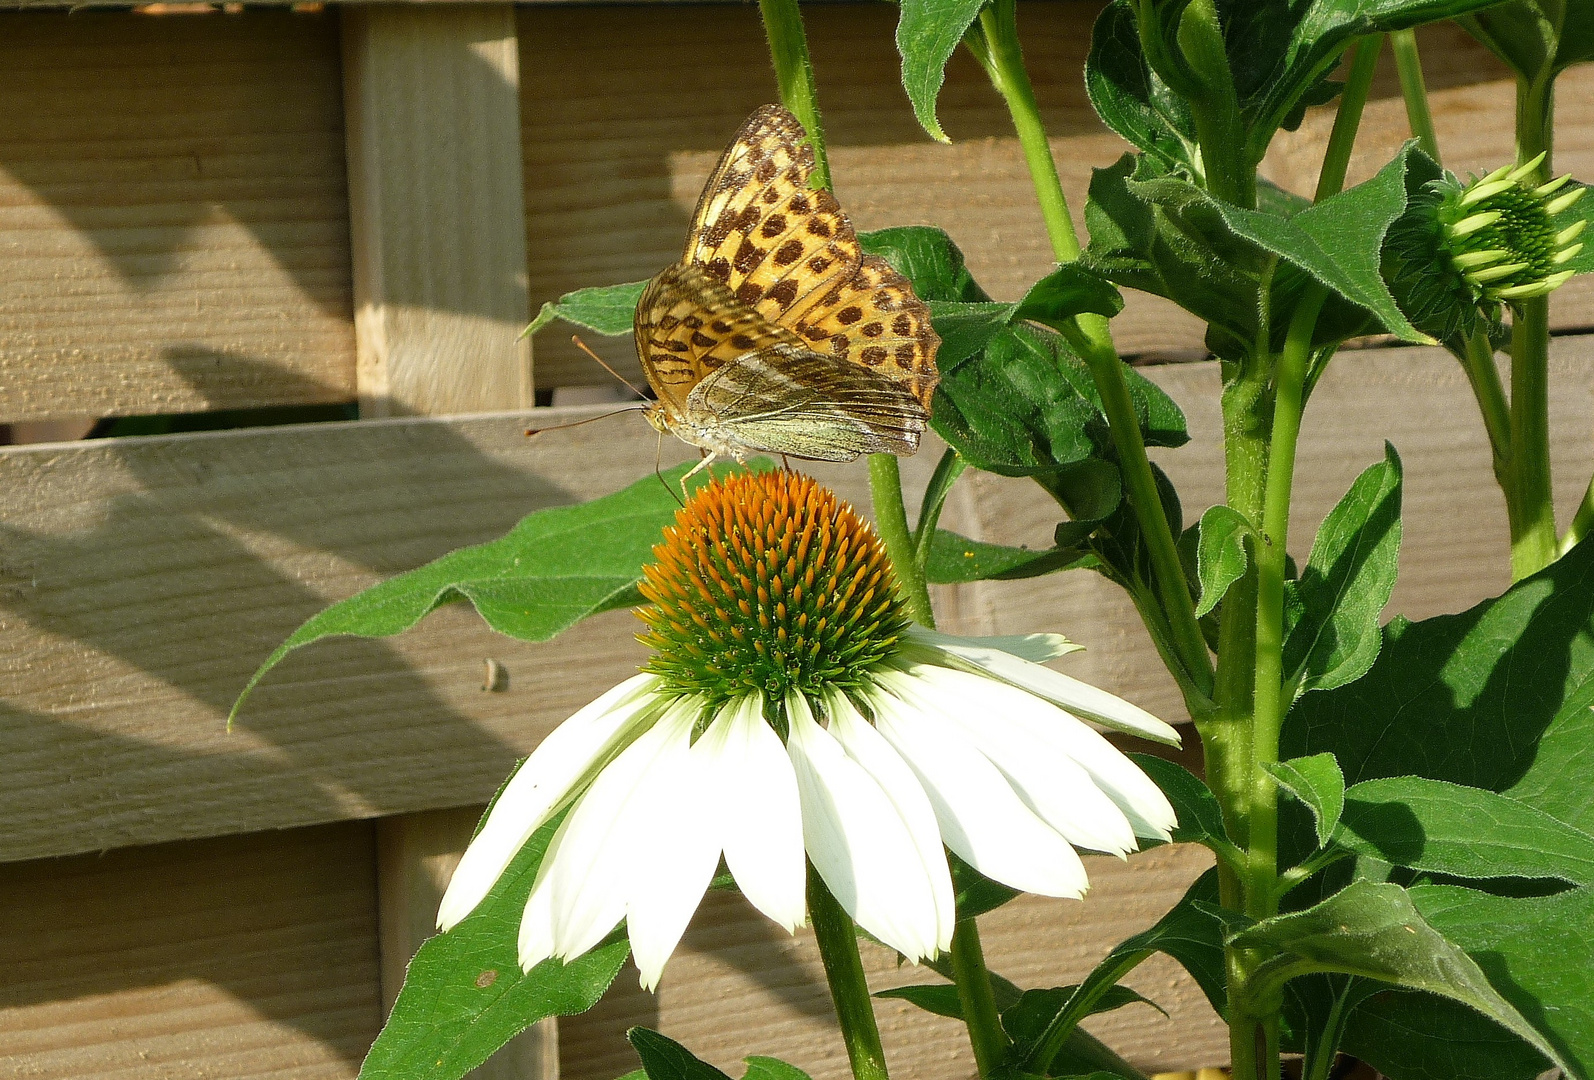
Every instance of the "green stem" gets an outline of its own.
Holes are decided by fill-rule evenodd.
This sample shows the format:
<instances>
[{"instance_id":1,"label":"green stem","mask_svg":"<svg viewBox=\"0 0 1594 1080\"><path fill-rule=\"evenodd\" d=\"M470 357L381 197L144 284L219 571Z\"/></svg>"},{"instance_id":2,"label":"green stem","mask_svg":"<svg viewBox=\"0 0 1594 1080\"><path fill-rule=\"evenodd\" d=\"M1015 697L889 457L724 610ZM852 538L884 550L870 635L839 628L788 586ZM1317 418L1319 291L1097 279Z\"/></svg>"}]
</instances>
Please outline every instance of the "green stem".
<instances>
[{"instance_id":1,"label":"green stem","mask_svg":"<svg viewBox=\"0 0 1594 1080\"><path fill-rule=\"evenodd\" d=\"M858 947L855 925L810 864L808 871L807 895L810 919L855 1080L888 1080L887 1066Z\"/></svg>"},{"instance_id":2,"label":"green stem","mask_svg":"<svg viewBox=\"0 0 1594 1080\"><path fill-rule=\"evenodd\" d=\"M1558 553L1563 555L1577 545L1594 527L1594 480L1592 478L1574 517L1558 546Z\"/></svg>"},{"instance_id":3,"label":"green stem","mask_svg":"<svg viewBox=\"0 0 1594 1080\"><path fill-rule=\"evenodd\" d=\"M1182 13L1176 37L1181 51L1202 82L1201 92L1189 99L1208 190L1217 197L1241 207L1256 207L1256 162L1251 160L1244 121L1224 40L1223 30L1214 0L1191 0Z\"/></svg>"},{"instance_id":4,"label":"green stem","mask_svg":"<svg viewBox=\"0 0 1594 1080\"><path fill-rule=\"evenodd\" d=\"M1369 93L1383 41L1382 35L1372 35L1359 40L1356 46L1321 169L1314 201L1319 202L1340 192L1343 188L1359 124Z\"/></svg>"},{"instance_id":5,"label":"green stem","mask_svg":"<svg viewBox=\"0 0 1594 1080\"><path fill-rule=\"evenodd\" d=\"M913 533L912 540L915 550L915 560L921 574L925 574L942 510L953 486L967 467L967 463L955 450L948 448L938 463L925 489L918 524Z\"/></svg>"},{"instance_id":6,"label":"green stem","mask_svg":"<svg viewBox=\"0 0 1594 1080\"><path fill-rule=\"evenodd\" d=\"M1436 162L1441 162L1440 152L1428 102L1415 32L1409 29L1391 32L1390 39L1408 115L1409 126L1421 149Z\"/></svg>"},{"instance_id":7,"label":"green stem","mask_svg":"<svg viewBox=\"0 0 1594 1080\"><path fill-rule=\"evenodd\" d=\"M958 994L980 1077L990 1077L1003 1061L1009 1042L1001 1023L975 920L971 918L957 921L952 942L951 957Z\"/></svg>"},{"instance_id":8,"label":"green stem","mask_svg":"<svg viewBox=\"0 0 1594 1080\"><path fill-rule=\"evenodd\" d=\"M815 157L812 184L828 190L832 188L821 119L818 108L814 72L797 0L758 0L774 67L780 100L802 123L808 134Z\"/></svg>"},{"instance_id":9,"label":"green stem","mask_svg":"<svg viewBox=\"0 0 1594 1080\"><path fill-rule=\"evenodd\" d=\"M909 615L922 625L933 628L935 623L925 578L919 566L912 535L909 531L903 497L898 459L890 454L871 454L868 459L871 492L877 528L897 578Z\"/></svg>"},{"instance_id":10,"label":"green stem","mask_svg":"<svg viewBox=\"0 0 1594 1080\"><path fill-rule=\"evenodd\" d=\"M1512 423L1510 411L1494 359L1494 351L1486 329L1480 326L1468 340L1463 360L1463 366L1479 405L1492 453L1494 471L1507 497L1511 501L1511 483L1509 469L1512 435Z\"/></svg>"},{"instance_id":11,"label":"green stem","mask_svg":"<svg viewBox=\"0 0 1594 1080\"><path fill-rule=\"evenodd\" d=\"M1507 495L1511 519L1513 580L1520 580L1553 562L1558 547L1552 494L1548 407L1549 296L1523 300L1513 307L1511 383L1511 465L1512 489ZM1519 78L1517 100L1517 152L1520 165L1544 152L1545 156L1530 183L1544 183L1551 174L1550 152L1553 148L1553 81L1548 76L1537 82Z\"/></svg>"},{"instance_id":12,"label":"green stem","mask_svg":"<svg viewBox=\"0 0 1594 1080\"><path fill-rule=\"evenodd\" d=\"M1194 687L1200 696L1190 703L1193 712L1208 710L1213 674L1212 660L1194 614L1194 604L1148 458L1135 411L1106 318L1084 314L1063 328L1064 335L1087 362L1102 401L1130 500L1150 555L1156 588L1168 623L1171 643L1185 676L1180 683ZM1027 162L1055 257L1062 263L1077 261L1081 249L1020 49L1015 18L1015 0L998 0L980 13L983 48L980 58L1007 104Z\"/></svg>"},{"instance_id":13,"label":"green stem","mask_svg":"<svg viewBox=\"0 0 1594 1080\"><path fill-rule=\"evenodd\" d=\"M1353 988L1348 982L1344 989L1336 993L1327 1019L1317 1045L1311 1049L1303 1074L1303 1080L1329 1080L1330 1073L1337 1054L1344 1027L1350 1011L1346 1006Z\"/></svg>"}]
</instances>

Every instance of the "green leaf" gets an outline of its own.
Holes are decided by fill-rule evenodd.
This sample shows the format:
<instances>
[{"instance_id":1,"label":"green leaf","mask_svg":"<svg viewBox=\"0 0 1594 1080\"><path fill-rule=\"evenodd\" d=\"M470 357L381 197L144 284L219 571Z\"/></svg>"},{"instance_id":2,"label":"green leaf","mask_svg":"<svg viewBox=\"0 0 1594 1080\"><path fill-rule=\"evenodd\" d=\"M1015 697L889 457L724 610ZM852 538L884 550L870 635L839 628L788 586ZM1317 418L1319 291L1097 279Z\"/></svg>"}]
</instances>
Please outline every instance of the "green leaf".
<instances>
[{"instance_id":1,"label":"green leaf","mask_svg":"<svg viewBox=\"0 0 1594 1080\"><path fill-rule=\"evenodd\" d=\"M1248 540L1254 542L1254 531L1244 516L1226 505L1218 504L1204 512L1198 526L1197 577L1201 587L1200 601L1195 612L1199 619L1214 610L1232 583L1243 576L1249 564Z\"/></svg>"},{"instance_id":2,"label":"green leaf","mask_svg":"<svg viewBox=\"0 0 1594 1080\"><path fill-rule=\"evenodd\" d=\"M1327 690L1350 683L1364 675L1376 660L1382 641L1379 618L1394 586L1401 533L1402 466L1392 446L1386 445L1386 460L1365 470L1323 522L1299 580L1285 584L1288 593L1284 669L1297 697L1313 690Z\"/></svg>"},{"instance_id":3,"label":"green leaf","mask_svg":"<svg viewBox=\"0 0 1594 1080\"><path fill-rule=\"evenodd\" d=\"M1588 1078L1594 1065L1594 940L1588 929L1594 926L1594 888L1581 888L1548 896L1516 898L1498 897L1455 886L1424 885L1411 888L1412 901L1433 926L1472 955L1501 995L1538 1023L1571 1076Z\"/></svg>"},{"instance_id":4,"label":"green leaf","mask_svg":"<svg viewBox=\"0 0 1594 1080\"><path fill-rule=\"evenodd\" d=\"M1519 582L1503 595L1464 612L1412 623L1398 618L1385 628L1383 649L1369 673L1355 683L1301 697L1286 719L1281 754L1297 756L1326 751L1334 753L1350 783L1387 776L1417 775L1510 794L1585 832L1594 832L1594 786L1586 781L1594 758L1594 729L1589 706L1594 703L1594 543L1583 543L1543 571Z\"/></svg>"},{"instance_id":5,"label":"green leaf","mask_svg":"<svg viewBox=\"0 0 1594 1080\"><path fill-rule=\"evenodd\" d=\"M627 1031L626 1036L640 1057L649 1080L731 1080L726 1074L709 1064L698 1059L679 1043L655 1031L641 1027L633 1027Z\"/></svg>"},{"instance_id":6,"label":"green leaf","mask_svg":"<svg viewBox=\"0 0 1594 1080\"><path fill-rule=\"evenodd\" d=\"M1134 13L1127 0L1116 0L1105 8L1094 25L1085 71L1086 91L1097 113L1109 128L1171 169L1177 166L1196 172L1192 164L1199 157L1194 122L1184 98L1170 90L1150 68L1143 57Z\"/></svg>"},{"instance_id":7,"label":"green leaf","mask_svg":"<svg viewBox=\"0 0 1594 1080\"><path fill-rule=\"evenodd\" d=\"M751 1056L743 1060L747 1067L742 1080L809 1080L808 1074L796 1067L780 1060L764 1056Z\"/></svg>"},{"instance_id":8,"label":"green leaf","mask_svg":"<svg viewBox=\"0 0 1594 1080\"><path fill-rule=\"evenodd\" d=\"M1531 1022L1496 990L1474 960L1426 921L1404 888L1394 884L1357 881L1310 909L1265 920L1230 938L1232 948L1271 948L1284 954L1261 965L1255 977L1263 983L1313 971L1343 972L1402 987L1435 993L1472 1007L1536 1047L1561 1066L1570 1068L1569 1063Z\"/></svg>"},{"instance_id":9,"label":"green leaf","mask_svg":"<svg viewBox=\"0 0 1594 1080\"><path fill-rule=\"evenodd\" d=\"M586 288L564 294L558 301L545 302L536 317L526 329L525 335L534 334L557 318L605 336L623 335L632 331L637 304L647 281Z\"/></svg>"},{"instance_id":10,"label":"green leaf","mask_svg":"<svg viewBox=\"0 0 1594 1080\"><path fill-rule=\"evenodd\" d=\"M985 876L954 853L949 853L949 865L954 891L955 909L959 918L973 918L1002 906L1019 895L1019 891Z\"/></svg>"},{"instance_id":11,"label":"green leaf","mask_svg":"<svg viewBox=\"0 0 1594 1080\"><path fill-rule=\"evenodd\" d=\"M1041 550L997 545L968 539L950 531L938 529L931 541L931 549L926 567L929 581L936 584L952 584L992 579L1005 580L1028 578L1068 568L1084 557L1078 549L1063 547Z\"/></svg>"},{"instance_id":12,"label":"green leaf","mask_svg":"<svg viewBox=\"0 0 1594 1080\"><path fill-rule=\"evenodd\" d=\"M910 281L917 296L924 301L955 301L967 303L991 302L991 298L974 280L966 268L963 255L943 229L927 226L905 226L858 234L863 252L884 258Z\"/></svg>"},{"instance_id":13,"label":"green leaf","mask_svg":"<svg viewBox=\"0 0 1594 1080\"><path fill-rule=\"evenodd\" d=\"M1012 1043L1006 1057L1008 1066L1022 1070L1050 1024L1062 1011L1079 989L1077 984L1055 988L1026 990L1019 999L1001 1010L1001 1024ZM1097 1015L1118 1009L1130 1004L1143 1003L1167 1016L1165 1010L1129 987L1115 984L1096 997L1090 1008L1090 1015ZM1034 1065L1044 1076L1056 1075L1057 1065L1056 1061ZM1057 1057L1066 1057L1066 1048Z\"/></svg>"},{"instance_id":14,"label":"green leaf","mask_svg":"<svg viewBox=\"0 0 1594 1080\"><path fill-rule=\"evenodd\" d=\"M1416 777L1398 777L1363 781L1345 792L1344 830L1337 842L1353 851L1398 866L1467 878L1556 878L1578 885L1594 885L1594 838L1524 802L1486 790Z\"/></svg>"},{"instance_id":15,"label":"green leaf","mask_svg":"<svg viewBox=\"0 0 1594 1080\"><path fill-rule=\"evenodd\" d=\"M904 1000L929 1013L961 1021L963 1017L961 1002L956 984L947 983L898 986L875 992L872 996L876 998Z\"/></svg>"},{"instance_id":16,"label":"green leaf","mask_svg":"<svg viewBox=\"0 0 1594 1080\"><path fill-rule=\"evenodd\" d=\"M1582 0L1513 0L1456 20L1529 83L1534 83L1545 77L1551 78L1573 64L1594 60L1594 8Z\"/></svg>"},{"instance_id":17,"label":"green leaf","mask_svg":"<svg viewBox=\"0 0 1594 1080\"><path fill-rule=\"evenodd\" d=\"M620 491L584 504L539 510L525 517L505 537L453 551L417 569L383 581L311 617L266 659L240 694L232 709L234 717L259 680L293 650L331 636L385 637L402 632L445 603L468 599L492 629L524 641L546 641L589 615L642 602L634 587L664 527L672 522L679 505L679 483L691 466L683 465L637 481ZM708 482L707 469L689 482L689 490ZM755 471L772 467L761 458L749 464Z\"/></svg>"},{"instance_id":18,"label":"green leaf","mask_svg":"<svg viewBox=\"0 0 1594 1080\"><path fill-rule=\"evenodd\" d=\"M1215 797L1202 780L1177 763L1143 753L1132 753L1128 755L1166 795L1176 814L1177 824L1173 831L1172 843L1199 843L1212 849L1237 865L1241 857L1239 851L1228 838L1220 807Z\"/></svg>"},{"instance_id":19,"label":"green leaf","mask_svg":"<svg viewBox=\"0 0 1594 1080\"><path fill-rule=\"evenodd\" d=\"M1031 320L1059 329L1079 315L1089 313L1111 318L1123 311L1122 295L1108 280L1076 262L1062 265L1030 287L1024 298L1014 306L1014 318Z\"/></svg>"},{"instance_id":20,"label":"green leaf","mask_svg":"<svg viewBox=\"0 0 1594 1080\"><path fill-rule=\"evenodd\" d=\"M902 0L900 17L896 33L897 48L902 59L902 82L921 125L936 141L950 142L940 127L936 113L936 100L944 81L945 66L984 4L984 0Z\"/></svg>"},{"instance_id":21,"label":"green leaf","mask_svg":"<svg viewBox=\"0 0 1594 1080\"><path fill-rule=\"evenodd\" d=\"M1350 1015L1340 1049L1373 1065L1379 1074L1393 1080L1520 1080L1538 1076L1551 1067L1548 1061L1525 1042L1468 1006L1436 995L1383 987L1360 1004Z\"/></svg>"},{"instance_id":22,"label":"green leaf","mask_svg":"<svg viewBox=\"0 0 1594 1080\"><path fill-rule=\"evenodd\" d=\"M362 1080L454 1080L484 1062L499 1047L540 1018L580 1013L591 1007L611 984L630 952L621 934L567 965L551 959L523 974L518 962L517 938L524 905L557 822L550 822L534 834L477 909L451 930L426 940L410 963L405 980L387 1022L369 1052L359 1074Z\"/></svg>"},{"instance_id":23,"label":"green leaf","mask_svg":"<svg viewBox=\"0 0 1594 1080\"><path fill-rule=\"evenodd\" d=\"M1218 903L1217 870L1209 870L1193 883L1179 902L1152 927L1123 941L1091 971L1059 1011L1060 1023L1070 1031L1135 967L1155 952L1163 952L1173 957L1191 974L1220 1015L1226 1013L1223 926L1208 910ZM1033 1061L1039 1044L1015 1046L1009 1060L1033 1072L1048 1063Z\"/></svg>"},{"instance_id":24,"label":"green leaf","mask_svg":"<svg viewBox=\"0 0 1594 1080\"><path fill-rule=\"evenodd\" d=\"M1340 820L1345 806L1346 792L1344 777L1337 762L1331 754L1325 753L1263 765L1279 785L1308 807L1314 818L1319 846L1326 846Z\"/></svg>"}]
</instances>

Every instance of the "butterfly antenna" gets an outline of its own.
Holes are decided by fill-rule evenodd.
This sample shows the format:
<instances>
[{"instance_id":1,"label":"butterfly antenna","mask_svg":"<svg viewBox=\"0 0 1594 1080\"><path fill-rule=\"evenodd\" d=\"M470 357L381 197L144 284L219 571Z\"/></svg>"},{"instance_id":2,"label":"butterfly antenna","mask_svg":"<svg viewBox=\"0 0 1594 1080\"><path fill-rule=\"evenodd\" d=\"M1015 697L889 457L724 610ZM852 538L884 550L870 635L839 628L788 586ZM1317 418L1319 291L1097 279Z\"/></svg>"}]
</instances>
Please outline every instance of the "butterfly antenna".
<instances>
[{"instance_id":1,"label":"butterfly antenna","mask_svg":"<svg viewBox=\"0 0 1594 1080\"><path fill-rule=\"evenodd\" d=\"M643 411L649 406L643 405L636 405L607 412L580 420L541 428L529 428L524 431L524 435L529 437L544 433L575 427L605 419L625 413Z\"/></svg>"},{"instance_id":2,"label":"butterfly antenna","mask_svg":"<svg viewBox=\"0 0 1594 1080\"><path fill-rule=\"evenodd\" d=\"M612 367L587 346L578 335L572 335L572 342L592 359L596 362L615 378L626 386L639 398L646 399L647 395L640 390L627 379Z\"/></svg>"}]
</instances>

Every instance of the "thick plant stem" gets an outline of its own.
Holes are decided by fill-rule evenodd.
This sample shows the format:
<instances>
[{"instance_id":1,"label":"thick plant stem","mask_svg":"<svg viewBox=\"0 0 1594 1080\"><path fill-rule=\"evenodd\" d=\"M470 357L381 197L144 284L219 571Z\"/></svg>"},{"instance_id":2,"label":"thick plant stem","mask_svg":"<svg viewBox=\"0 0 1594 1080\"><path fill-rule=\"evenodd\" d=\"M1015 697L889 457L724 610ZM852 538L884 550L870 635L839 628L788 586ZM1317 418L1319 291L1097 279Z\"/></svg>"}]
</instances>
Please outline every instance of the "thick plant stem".
<instances>
[{"instance_id":1,"label":"thick plant stem","mask_svg":"<svg viewBox=\"0 0 1594 1080\"><path fill-rule=\"evenodd\" d=\"M855 1080L888 1080L887 1066L858 947L855 926L811 865L808 869L807 895L810 918Z\"/></svg>"},{"instance_id":2,"label":"thick plant stem","mask_svg":"<svg viewBox=\"0 0 1594 1080\"><path fill-rule=\"evenodd\" d=\"M1213 673L1211 657L1194 615L1194 604L1156 483L1107 320L1087 313L1064 330L1065 336L1087 362L1102 401L1130 500L1150 555L1157 594L1168 622L1170 643L1185 674L1180 684L1194 688L1199 696L1189 703L1193 712L1208 712ZM1015 0L997 0L980 15L985 51L981 59L1007 104L1022 145L1055 257L1061 264L1078 260L1081 249L1019 46L1015 18Z\"/></svg>"},{"instance_id":3,"label":"thick plant stem","mask_svg":"<svg viewBox=\"0 0 1594 1080\"><path fill-rule=\"evenodd\" d=\"M902 492L899 463L891 454L873 454L868 458L871 493L877 528L897 578L909 615L922 625L933 628L935 624L925 578L919 566L912 535L909 529Z\"/></svg>"},{"instance_id":4,"label":"thick plant stem","mask_svg":"<svg viewBox=\"0 0 1594 1080\"><path fill-rule=\"evenodd\" d=\"M1390 38L1411 131L1423 151L1436 162L1441 161L1439 148L1430 110L1414 30L1408 29L1391 32Z\"/></svg>"},{"instance_id":5,"label":"thick plant stem","mask_svg":"<svg viewBox=\"0 0 1594 1080\"><path fill-rule=\"evenodd\" d=\"M1002 1063L1008 1044L1008 1039L1001 1023L975 920L959 919L955 927L951 952L953 971L964 1018L969 1032L978 1072L982 1078L989 1077Z\"/></svg>"},{"instance_id":6,"label":"thick plant stem","mask_svg":"<svg viewBox=\"0 0 1594 1080\"><path fill-rule=\"evenodd\" d=\"M1548 407L1549 299L1547 295L1517 302L1513 309L1511 384L1511 489L1508 493L1508 508L1511 521L1511 555L1513 580L1520 580L1554 561L1557 550L1557 534L1552 497ZM1517 98L1517 154L1519 166L1544 153L1545 157L1528 182L1543 183L1550 177L1554 106L1552 81L1547 77L1534 82L1519 78Z\"/></svg>"},{"instance_id":7,"label":"thick plant stem","mask_svg":"<svg viewBox=\"0 0 1594 1080\"><path fill-rule=\"evenodd\" d=\"M814 73L797 0L758 0L777 80L778 91L782 102L802 123L808 133L815 157L813 183L828 190L832 186L818 105Z\"/></svg>"},{"instance_id":8,"label":"thick plant stem","mask_svg":"<svg viewBox=\"0 0 1594 1080\"><path fill-rule=\"evenodd\" d=\"M1256 161L1251 160L1251 153L1215 0L1191 0L1181 15L1177 35L1178 46L1201 82L1201 89L1190 101L1208 190L1217 197L1241 207L1252 208L1256 205Z\"/></svg>"}]
</instances>

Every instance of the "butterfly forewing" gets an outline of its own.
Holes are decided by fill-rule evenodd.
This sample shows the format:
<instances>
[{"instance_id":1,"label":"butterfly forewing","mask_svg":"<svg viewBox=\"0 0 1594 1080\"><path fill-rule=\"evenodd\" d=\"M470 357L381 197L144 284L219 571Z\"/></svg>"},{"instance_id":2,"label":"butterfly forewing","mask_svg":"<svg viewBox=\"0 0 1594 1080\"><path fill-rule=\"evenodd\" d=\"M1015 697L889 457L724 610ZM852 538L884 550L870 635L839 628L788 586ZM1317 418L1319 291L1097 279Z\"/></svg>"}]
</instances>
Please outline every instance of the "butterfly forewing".
<instances>
[{"instance_id":1,"label":"butterfly forewing","mask_svg":"<svg viewBox=\"0 0 1594 1080\"><path fill-rule=\"evenodd\" d=\"M772 322L792 329L812 349L843 357L906 385L927 410L937 378L933 355L940 341L931 327L928 309L913 293L908 282L881 258L863 255L851 223L829 192L808 187L815 159L800 123L786 109L772 105L759 109L744 124L713 173L697 206L684 260L696 264Z\"/></svg>"}]
</instances>

